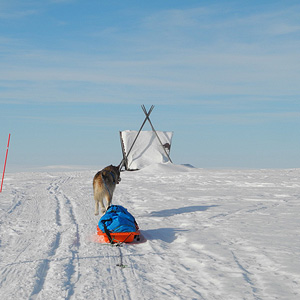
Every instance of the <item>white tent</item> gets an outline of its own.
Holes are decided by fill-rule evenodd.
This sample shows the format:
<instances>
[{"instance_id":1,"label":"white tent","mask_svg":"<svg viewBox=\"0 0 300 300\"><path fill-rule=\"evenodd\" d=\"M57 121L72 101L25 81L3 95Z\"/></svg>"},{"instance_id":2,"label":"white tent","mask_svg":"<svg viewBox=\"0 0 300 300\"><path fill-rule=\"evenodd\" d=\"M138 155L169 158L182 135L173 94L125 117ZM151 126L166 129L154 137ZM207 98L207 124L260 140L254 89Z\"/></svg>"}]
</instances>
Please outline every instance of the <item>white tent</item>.
<instances>
[{"instance_id":1,"label":"white tent","mask_svg":"<svg viewBox=\"0 0 300 300\"><path fill-rule=\"evenodd\" d=\"M169 155L172 141L173 132L160 131L156 131L156 133L152 131L141 131L132 149L129 153L129 151L139 131L133 131L127 130L120 132L120 136L122 143L123 158L126 158L124 165L126 170L136 170L141 169L149 165L156 163L161 163L168 162L169 158L165 152ZM162 141L162 146L159 141L159 140ZM157 137L156 134L158 135L159 139ZM129 155L127 157L127 152Z\"/></svg>"},{"instance_id":2,"label":"white tent","mask_svg":"<svg viewBox=\"0 0 300 300\"><path fill-rule=\"evenodd\" d=\"M170 156L170 148L171 148L173 132L163 131L157 131L155 130L149 117L154 107L153 104L148 112L147 112L143 104L142 108L146 116L146 117L139 131L134 131L130 130L120 131L120 136L123 155L123 159L120 165L120 170L124 165L126 170L138 170L143 168L149 165L157 163L172 162ZM147 119L153 131L141 131Z\"/></svg>"}]
</instances>

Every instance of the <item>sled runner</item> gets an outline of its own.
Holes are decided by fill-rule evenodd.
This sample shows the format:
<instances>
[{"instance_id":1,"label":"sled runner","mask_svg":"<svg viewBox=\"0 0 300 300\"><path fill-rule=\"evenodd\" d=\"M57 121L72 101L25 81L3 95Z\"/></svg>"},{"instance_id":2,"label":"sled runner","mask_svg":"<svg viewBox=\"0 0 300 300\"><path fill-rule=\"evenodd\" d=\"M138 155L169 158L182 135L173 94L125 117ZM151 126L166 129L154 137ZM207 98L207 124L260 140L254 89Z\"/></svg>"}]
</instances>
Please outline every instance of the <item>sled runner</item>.
<instances>
[{"instance_id":1,"label":"sled runner","mask_svg":"<svg viewBox=\"0 0 300 300\"><path fill-rule=\"evenodd\" d=\"M97 235L101 237L104 242L113 244L116 243L129 243L135 241L140 241L140 233L139 228L136 222L134 217L127 211L127 209L122 206L118 205L111 205L108 209L104 215L100 219L97 228Z\"/></svg>"}]
</instances>

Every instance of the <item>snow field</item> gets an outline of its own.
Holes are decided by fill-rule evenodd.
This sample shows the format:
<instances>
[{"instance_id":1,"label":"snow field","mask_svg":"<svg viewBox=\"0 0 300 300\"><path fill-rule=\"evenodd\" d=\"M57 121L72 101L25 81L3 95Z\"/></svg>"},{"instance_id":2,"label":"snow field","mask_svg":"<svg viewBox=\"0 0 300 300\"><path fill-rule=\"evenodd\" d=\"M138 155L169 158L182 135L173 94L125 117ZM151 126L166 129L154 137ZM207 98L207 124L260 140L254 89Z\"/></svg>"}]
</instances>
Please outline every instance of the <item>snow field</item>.
<instances>
[{"instance_id":1,"label":"snow field","mask_svg":"<svg viewBox=\"0 0 300 300\"><path fill-rule=\"evenodd\" d=\"M120 248L94 242L96 228L99 218L93 215L94 205L92 187L93 176L98 171L17 173L7 174L0 198L0 294L2 299L203 299L300 299L300 241L299 237L300 189L300 170L202 170L167 164L158 164L139 171L121 173L122 181L116 188L113 203L125 206L135 217L145 238L141 244L127 244ZM121 262L127 267L123 268L115 266Z\"/></svg>"}]
</instances>

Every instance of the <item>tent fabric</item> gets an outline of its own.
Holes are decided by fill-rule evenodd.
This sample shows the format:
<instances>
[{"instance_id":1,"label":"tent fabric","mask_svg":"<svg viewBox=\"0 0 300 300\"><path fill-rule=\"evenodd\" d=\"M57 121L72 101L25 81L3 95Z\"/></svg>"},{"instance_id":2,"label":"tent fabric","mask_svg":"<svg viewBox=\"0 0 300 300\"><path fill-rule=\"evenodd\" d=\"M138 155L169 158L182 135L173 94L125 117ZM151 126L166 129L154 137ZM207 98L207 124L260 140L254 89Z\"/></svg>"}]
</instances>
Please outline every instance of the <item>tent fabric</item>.
<instances>
[{"instance_id":1,"label":"tent fabric","mask_svg":"<svg viewBox=\"0 0 300 300\"><path fill-rule=\"evenodd\" d=\"M136 141L125 162L125 166L127 170L136 170L141 169L152 164L159 163L164 163L170 161L166 154L165 149L169 155L173 136L173 132L161 131L156 131L163 145L161 145L154 131L141 131ZM138 131L125 130L120 132L123 153L123 157L125 158L131 147L138 133Z\"/></svg>"}]
</instances>

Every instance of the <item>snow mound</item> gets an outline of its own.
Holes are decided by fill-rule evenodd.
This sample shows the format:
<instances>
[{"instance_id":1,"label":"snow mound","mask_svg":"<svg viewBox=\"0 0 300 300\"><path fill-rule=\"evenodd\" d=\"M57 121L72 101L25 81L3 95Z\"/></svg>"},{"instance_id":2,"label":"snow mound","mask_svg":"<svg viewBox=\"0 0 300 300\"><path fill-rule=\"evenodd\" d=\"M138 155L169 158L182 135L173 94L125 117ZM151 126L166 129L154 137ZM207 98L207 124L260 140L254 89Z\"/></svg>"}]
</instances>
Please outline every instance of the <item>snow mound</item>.
<instances>
[{"instance_id":1,"label":"snow mound","mask_svg":"<svg viewBox=\"0 0 300 300\"><path fill-rule=\"evenodd\" d=\"M181 165L177 165L170 162L165 162L167 163L158 163L150 165L146 167L139 171L139 172L152 173L161 173L180 172L189 172L193 170L193 168L187 166Z\"/></svg>"}]
</instances>

